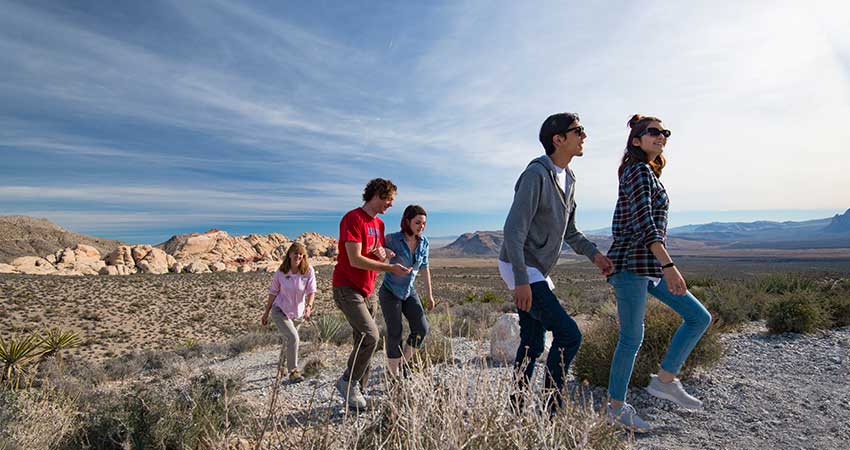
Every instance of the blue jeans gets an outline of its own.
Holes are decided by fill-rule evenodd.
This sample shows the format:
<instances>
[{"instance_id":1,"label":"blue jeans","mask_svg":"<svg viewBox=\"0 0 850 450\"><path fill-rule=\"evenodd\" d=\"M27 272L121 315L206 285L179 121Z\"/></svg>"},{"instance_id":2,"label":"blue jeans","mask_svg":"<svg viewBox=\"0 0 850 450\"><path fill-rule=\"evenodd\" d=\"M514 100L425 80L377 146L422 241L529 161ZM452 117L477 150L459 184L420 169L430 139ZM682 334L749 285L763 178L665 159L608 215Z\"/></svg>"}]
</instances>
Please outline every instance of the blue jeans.
<instances>
[{"instance_id":1,"label":"blue jeans","mask_svg":"<svg viewBox=\"0 0 850 450\"><path fill-rule=\"evenodd\" d=\"M520 387L527 386L532 377L536 359L544 352L544 334L547 330L553 332L553 341L549 351L546 366L545 387L550 390L553 386L560 392L563 386L569 366L581 344L582 336L576 323L561 306L558 299L545 281L530 284L532 292L532 304L529 312L518 310L520 329L520 341L515 360L515 368L517 372L517 381ZM518 372L524 365L524 372Z\"/></svg>"},{"instance_id":2,"label":"blue jeans","mask_svg":"<svg viewBox=\"0 0 850 450\"><path fill-rule=\"evenodd\" d=\"M664 279L656 286L646 277L627 271L620 271L609 277L609 283L613 286L617 300L620 327L619 340L612 361L609 378L609 395L613 400L625 401L627 389L632 373L636 356L644 337L644 319L648 292L679 314L684 320L673 336L667 351L661 363L661 368L670 373L677 374L687 358L711 322L711 315L705 308L689 291L682 295L675 295L670 292Z\"/></svg>"}]
</instances>

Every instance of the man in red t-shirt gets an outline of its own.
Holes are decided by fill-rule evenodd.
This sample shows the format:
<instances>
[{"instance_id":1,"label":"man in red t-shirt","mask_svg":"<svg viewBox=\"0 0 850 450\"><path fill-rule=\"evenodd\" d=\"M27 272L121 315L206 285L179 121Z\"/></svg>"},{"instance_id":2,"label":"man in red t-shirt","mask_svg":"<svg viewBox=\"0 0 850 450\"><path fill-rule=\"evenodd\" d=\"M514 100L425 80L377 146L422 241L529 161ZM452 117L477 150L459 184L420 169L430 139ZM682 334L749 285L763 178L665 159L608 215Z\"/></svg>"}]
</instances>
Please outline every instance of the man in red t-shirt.
<instances>
[{"instance_id":1,"label":"man in red t-shirt","mask_svg":"<svg viewBox=\"0 0 850 450\"><path fill-rule=\"evenodd\" d=\"M410 273L410 268L397 264L385 263L391 256L384 247L384 223L377 215L385 213L392 205L397 188L390 180L378 178L368 182L363 194L364 205L346 213L340 222L339 253L333 275L333 296L335 304L344 314L353 329L354 347L349 357L346 370L335 386L350 407L362 409L367 406L363 395L369 375L370 361L379 341L379 331L374 319L377 303L372 295L378 271L391 272L400 276Z\"/></svg>"}]
</instances>

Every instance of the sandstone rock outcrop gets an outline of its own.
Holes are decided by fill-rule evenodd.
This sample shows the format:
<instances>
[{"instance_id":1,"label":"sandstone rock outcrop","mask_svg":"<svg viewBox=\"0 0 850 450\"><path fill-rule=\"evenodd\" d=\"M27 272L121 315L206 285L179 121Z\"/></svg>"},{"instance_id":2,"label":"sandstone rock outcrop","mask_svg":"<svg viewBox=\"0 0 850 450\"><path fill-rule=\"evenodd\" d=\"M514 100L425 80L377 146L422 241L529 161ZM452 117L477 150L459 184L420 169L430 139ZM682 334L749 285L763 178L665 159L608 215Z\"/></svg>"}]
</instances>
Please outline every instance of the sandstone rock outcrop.
<instances>
[{"instance_id":1,"label":"sandstone rock outcrop","mask_svg":"<svg viewBox=\"0 0 850 450\"><path fill-rule=\"evenodd\" d=\"M11 262L11 264L18 273L38 275L43 274L50 274L56 272L56 268L45 259L37 256L23 256L15 258Z\"/></svg>"},{"instance_id":2,"label":"sandstone rock outcrop","mask_svg":"<svg viewBox=\"0 0 850 450\"><path fill-rule=\"evenodd\" d=\"M1 273L17 273L71 275L127 275L137 273L163 274L169 272L179 273L240 272L266 271L275 272L293 241L278 232L267 235L230 236L226 231L213 229L206 232L174 236L164 243L156 246L146 245L121 245L113 249L102 258L97 248L91 245L81 244L59 250L42 258L34 256L22 257L0 268ZM308 232L299 236L296 241L305 245L313 265L332 263L337 255L337 240L314 232Z\"/></svg>"}]
</instances>

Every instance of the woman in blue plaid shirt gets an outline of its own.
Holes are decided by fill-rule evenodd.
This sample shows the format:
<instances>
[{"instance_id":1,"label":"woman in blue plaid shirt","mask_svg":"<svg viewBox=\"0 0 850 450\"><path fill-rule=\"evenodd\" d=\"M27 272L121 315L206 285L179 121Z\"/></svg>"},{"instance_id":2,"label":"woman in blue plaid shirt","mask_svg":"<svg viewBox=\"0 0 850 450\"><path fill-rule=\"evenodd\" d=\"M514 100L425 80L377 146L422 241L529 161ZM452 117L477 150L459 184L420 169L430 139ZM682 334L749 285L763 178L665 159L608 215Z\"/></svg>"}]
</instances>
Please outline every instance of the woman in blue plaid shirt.
<instances>
[{"instance_id":1,"label":"woman in blue plaid shirt","mask_svg":"<svg viewBox=\"0 0 850 450\"><path fill-rule=\"evenodd\" d=\"M617 298L620 333L609 376L609 418L637 431L647 431L651 428L625 400L636 356L643 339L645 309L648 292L677 312L684 320L672 339L657 375L653 375L647 391L654 396L672 401L687 409L700 409L703 403L685 391L676 376L687 358L711 322L711 316L701 303L689 292L685 281L673 262L665 247L669 200L664 186L659 179L666 161L662 153L671 134L657 117L634 115L629 121L630 132L625 153L619 168L619 192L612 225L613 242L608 254L615 267L615 272L609 278Z\"/></svg>"}]
</instances>

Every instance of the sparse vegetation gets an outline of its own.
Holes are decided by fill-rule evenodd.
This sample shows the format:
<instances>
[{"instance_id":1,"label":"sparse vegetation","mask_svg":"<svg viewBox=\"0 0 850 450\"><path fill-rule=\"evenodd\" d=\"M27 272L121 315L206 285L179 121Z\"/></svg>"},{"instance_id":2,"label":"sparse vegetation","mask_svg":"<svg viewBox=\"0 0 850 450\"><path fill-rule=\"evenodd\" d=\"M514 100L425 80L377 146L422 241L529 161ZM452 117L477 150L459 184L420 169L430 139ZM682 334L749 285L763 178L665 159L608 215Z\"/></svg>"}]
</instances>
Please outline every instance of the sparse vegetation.
<instances>
[{"instance_id":1,"label":"sparse vegetation","mask_svg":"<svg viewBox=\"0 0 850 450\"><path fill-rule=\"evenodd\" d=\"M321 343L325 344L332 343L337 345L341 345L349 339L351 335L349 331L345 329L347 322L341 315L334 313L329 314L325 314L311 321L318 333L318 338Z\"/></svg>"},{"instance_id":2,"label":"sparse vegetation","mask_svg":"<svg viewBox=\"0 0 850 450\"><path fill-rule=\"evenodd\" d=\"M32 334L20 338L10 337L6 340L0 334L0 362L3 366L1 381L17 389L22 377L28 373L28 364L41 355L42 351L38 343L38 337Z\"/></svg>"},{"instance_id":3,"label":"sparse vegetation","mask_svg":"<svg viewBox=\"0 0 850 450\"><path fill-rule=\"evenodd\" d=\"M828 318L823 309L817 293L807 290L799 290L795 291L786 291L784 295L778 299L773 301L768 305L767 314L767 329L772 333L792 332L797 333L810 333L825 326L829 323Z\"/></svg>"},{"instance_id":4,"label":"sparse vegetation","mask_svg":"<svg viewBox=\"0 0 850 450\"><path fill-rule=\"evenodd\" d=\"M611 308L603 312L584 334L584 339L575 360L575 372L577 378L598 386L607 386L611 362L618 341L619 327L615 310ZM644 340L636 359L631 382L632 386L645 386L649 383L650 375L656 373L673 335L682 322L681 317L665 305L651 298L647 304L645 323ZM710 327L694 349L683 367L681 376L685 378L697 367L707 367L717 362L722 355L722 348L719 341L716 328Z\"/></svg>"}]
</instances>

